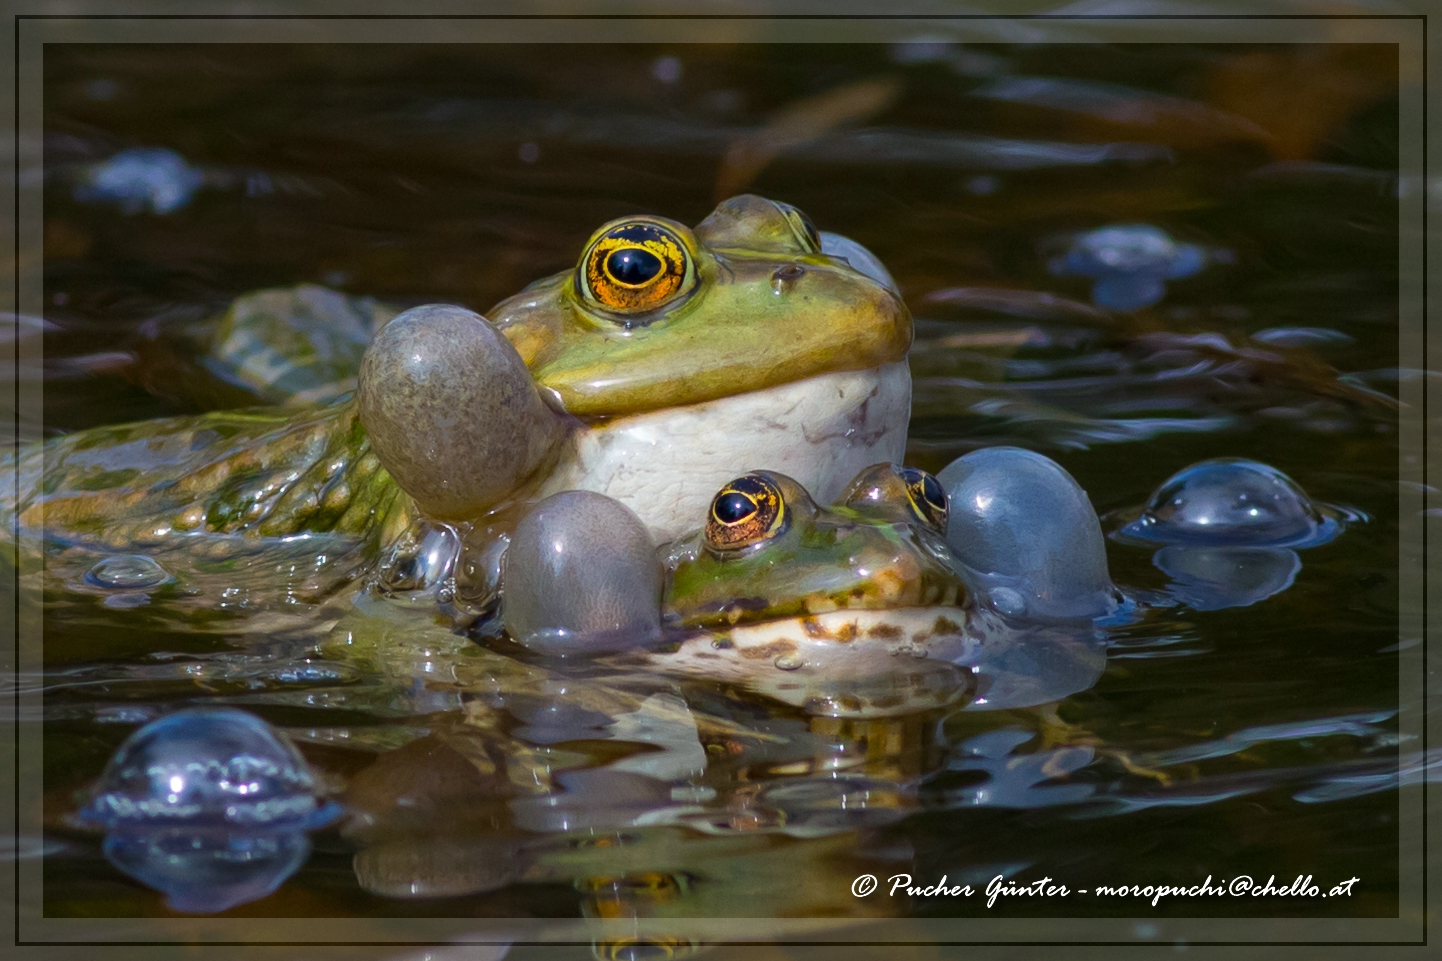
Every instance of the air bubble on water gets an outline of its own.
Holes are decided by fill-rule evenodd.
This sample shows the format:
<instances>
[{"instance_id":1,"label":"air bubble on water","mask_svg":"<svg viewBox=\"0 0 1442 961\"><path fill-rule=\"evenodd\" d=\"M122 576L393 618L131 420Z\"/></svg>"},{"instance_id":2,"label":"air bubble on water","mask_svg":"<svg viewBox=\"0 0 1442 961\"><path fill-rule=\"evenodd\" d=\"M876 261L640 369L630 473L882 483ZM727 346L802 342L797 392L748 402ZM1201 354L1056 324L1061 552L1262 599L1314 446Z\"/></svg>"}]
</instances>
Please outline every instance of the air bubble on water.
<instances>
[{"instance_id":1,"label":"air bubble on water","mask_svg":"<svg viewBox=\"0 0 1442 961\"><path fill-rule=\"evenodd\" d=\"M1099 306L1120 311L1134 311L1157 304L1165 295L1165 281L1186 278L1198 273L1210 262L1221 260L1214 252L1197 245L1177 242L1163 230L1150 224L1113 224L1077 235L1066 253L1050 261L1049 268L1053 274L1061 276L1073 275L1094 278L1092 299Z\"/></svg>"},{"instance_id":2,"label":"air bubble on water","mask_svg":"<svg viewBox=\"0 0 1442 961\"><path fill-rule=\"evenodd\" d=\"M379 587L387 594L428 591L441 585L451 577L461 550L461 544L457 532L447 524L423 522L405 534L382 564Z\"/></svg>"},{"instance_id":3,"label":"air bubble on water","mask_svg":"<svg viewBox=\"0 0 1442 961\"><path fill-rule=\"evenodd\" d=\"M205 181L203 172L190 166L182 155L163 148L133 148L116 154L106 160L87 167L75 187L73 196L80 201L118 201L126 213L135 213L147 207L155 214L167 214L186 206Z\"/></svg>"},{"instance_id":4,"label":"air bubble on water","mask_svg":"<svg viewBox=\"0 0 1442 961\"><path fill-rule=\"evenodd\" d=\"M1329 507L1318 507L1292 478L1267 464L1240 458L1221 458L1196 463L1171 476L1156 490L1138 517L1117 533L1121 539L1208 546L1295 547L1315 546L1337 535L1347 514Z\"/></svg>"},{"instance_id":5,"label":"air bubble on water","mask_svg":"<svg viewBox=\"0 0 1442 961\"><path fill-rule=\"evenodd\" d=\"M315 780L296 748L259 718L234 708L181 710L135 730L114 754L77 821L105 828L104 856L117 869L165 895L171 909L194 913L213 913L268 896L303 865L310 852L309 830L323 826L341 813L338 805L322 803Z\"/></svg>"},{"instance_id":6,"label":"air bubble on water","mask_svg":"<svg viewBox=\"0 0 1442 961\"><path fill-rule=\"evenodd\" d=\"M174 712L135 731L116 751L93 792L90 804L80 813L81 820L108 828L165 825L305 826L330 813L320 801L313 776L298 751L258 717L236 709L199 709Z\"/></svg>"},{"instance_id":7,"label":"air bubble on water","mask_svg":"<svg viewBox=\"0 0 1442 961\"><path fill-rule=\"evenodd\" d=\"M1018 616L1026 613L1026 600L1018 591L1008 587L1000 586L991 589L988 594L991 605L997 612L1007 616Z\"/></svg>"},{"instance_id":8,"label":"air bubble on water","mask_svg":"<svg viewBox=\"0 0 1442 961\"><path fill-rule=\"evenodd\" d=\"M170 574L156 561L147 555L135 554L107 556L93 566L85 576L85 581L94 586L113 589L132 590L155 587L172 580Z\"/></svg>"},{"instance_id":9,"label":"air bubble on water","mask_svg":"<svg viewBox=\"0 0 1442 961\"><path fill-rule=\"evenodd\" d=\"M777 668L784 671L793 671L799 669L804 666L804 659L794 652L780 655L775 661L773 665Z\"/></svg>"}]
</instances>

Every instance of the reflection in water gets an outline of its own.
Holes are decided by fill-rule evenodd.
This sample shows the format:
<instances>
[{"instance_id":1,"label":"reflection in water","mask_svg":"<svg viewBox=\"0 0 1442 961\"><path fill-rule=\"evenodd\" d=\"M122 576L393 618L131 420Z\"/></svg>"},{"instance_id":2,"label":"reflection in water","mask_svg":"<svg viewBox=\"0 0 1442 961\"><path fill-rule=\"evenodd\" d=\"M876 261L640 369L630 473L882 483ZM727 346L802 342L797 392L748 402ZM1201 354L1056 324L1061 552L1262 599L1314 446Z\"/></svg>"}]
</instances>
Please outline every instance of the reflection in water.
<instances>
[{"instance_id":1,"label":"reflection in water","mask_svg":"<svg viewBox=\"0 0 1442 961\"><path fill-rule=\"evenodd\" d=\"M304 864L312 849L306 830L275 830L259 832L250 830L215 828L194 829L186 827L150 829L128 827L107 833L103 848L105 856L117 869L166 895L168 903L174 910L191 913L215 913L268 896Z\"/></svg>"},{"instance_id":2,"label":"reflection in water","mask_svg":"<svg viewBox=\"0 0 1442 961\"><path fill-rule=\"evenodd\" d=\"M357 881L367 891L388 898L448 898L488 892L504 887L520 878L523 866L518 860L518 845L499 839L469 839L442 836L438 838L415 837L377 843L363 848L355 855L352 863Z\"/></svg>"},{"instance_id":3,"label":"reflection in water","mask_svg":"<svg viewBox=\"0 0 1442 961\"><path fill-rule=\"evenodd\" d=\"M1182 603L1196 610L1214 610L1252 605L1291 587L1301 567L1301 560L1293 550L1280 548L1174 546L1163 547L1153 557L1153 565L1171 577L1170 593Z\"/></svg>"},{"instance_id":4,"label":"reflection in water","mask_svg":"<svg viewBox=\"0 0 1442 961\"><path fill-rule=\"evenodd\" d=\"M1033 739L1033 732L1007 728L969 738L955 746L946 765L927 779L930 802L950 807L981 805L1008 808L1030 808L1082 802L1091 797L1097 789L1091 784L1064 784L1069 775L1093 762L1094 752L1090 746L1069 747L1016 756L1012 753L1015 748ZM971 778L957 778L967 772L976 776ZM947 786L960 779L962 786Z\"/></svg>"}]
</instances>

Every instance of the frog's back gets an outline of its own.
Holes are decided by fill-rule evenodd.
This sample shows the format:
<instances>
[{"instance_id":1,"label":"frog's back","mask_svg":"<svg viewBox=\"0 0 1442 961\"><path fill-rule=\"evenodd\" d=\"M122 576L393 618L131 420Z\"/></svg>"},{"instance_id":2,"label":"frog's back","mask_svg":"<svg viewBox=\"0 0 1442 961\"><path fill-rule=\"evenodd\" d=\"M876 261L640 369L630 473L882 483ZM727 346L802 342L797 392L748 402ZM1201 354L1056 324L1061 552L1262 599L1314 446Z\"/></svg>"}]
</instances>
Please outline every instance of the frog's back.
<instances>
[{"instance_id":1,"label":"frog's back","mask_svg":"<svg viewBox=\"0 0 1442 961\"><path fill-rule=\"evenodd\" d=\"M22 535L91 543L117 548L154 546L197 533L281 536L302 530L343 532L368 538L406 521L407 502L370 449L352 403L342 402L321 407L258 408L95 428L28 445L6 459L17 473L17 485L0 496L0 505Z\"/></svg>"}]
</instances>

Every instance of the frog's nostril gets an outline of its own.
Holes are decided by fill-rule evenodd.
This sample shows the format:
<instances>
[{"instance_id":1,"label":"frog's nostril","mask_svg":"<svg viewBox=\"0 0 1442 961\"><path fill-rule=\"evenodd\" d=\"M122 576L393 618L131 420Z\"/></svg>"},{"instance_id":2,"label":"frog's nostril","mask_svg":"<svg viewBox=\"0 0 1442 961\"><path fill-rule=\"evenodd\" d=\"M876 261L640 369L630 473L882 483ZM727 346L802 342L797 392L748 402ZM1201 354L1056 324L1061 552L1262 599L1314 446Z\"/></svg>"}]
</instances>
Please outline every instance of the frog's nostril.
<instances>
[{"instance_id":1,"label":"frog's nostril","mask_svg":"<svg viewBox=\"0 0 1442 961\"><path fill-rule=\"evenodd\" d=\"M803 267L793 264L787 264L776 269L773 274L772 285L774 293L780 294L789 289L805 272Z\"/></svg>"}]
</instances>

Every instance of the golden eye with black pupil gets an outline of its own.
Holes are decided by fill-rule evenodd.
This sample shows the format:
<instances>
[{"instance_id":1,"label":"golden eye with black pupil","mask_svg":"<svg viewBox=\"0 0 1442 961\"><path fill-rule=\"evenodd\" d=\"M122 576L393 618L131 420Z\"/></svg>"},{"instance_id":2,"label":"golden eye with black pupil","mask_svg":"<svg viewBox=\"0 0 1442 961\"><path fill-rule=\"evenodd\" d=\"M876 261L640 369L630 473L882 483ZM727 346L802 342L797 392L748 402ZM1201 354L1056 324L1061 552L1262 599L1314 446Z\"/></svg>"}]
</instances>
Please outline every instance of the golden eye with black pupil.
<instances>
[{"instance_id":1,"label":"golden eye with black pupil","mask_svg":"<svg viewBox=\"0 0 1442 961\"><path fill-rule=\"evenodd\" d=\"M672 961L690 956L697 949L692 942L670 935L660 935L652 937L647 936L610 938L593 943L593 954L602 961L637 961L642 958L651 961Z\"/></svg>"},{"instance_id":2,"label":"golden eye with black pupil","mask_svg":"<svg viewBox=\"0 0 1442 961\"><path fill-rule=\"evenodd\" d=\"M929 473L912 467L902 467L900 473L906 484L909 502L913 511L922 522L941 532L946 531L948 519L948 498L946 492L935 477Z\"/></svg>"},{"instance_id":3,"label":"golden eye with black pupil","mask_svg":"<svg viewBox=\"0 0 1442 961\"><path fill-rule=\"evenodd\" d=\"M818 231L808 216L797 208L791 205L776 201L776 206L782 210L798 240L809 247L811 251L819 253L821 249L821 242Z\"/></svg>"},{"instance_id":4,"label":"golden eye with black pupil","mask_svg":"<svg viewBox=\"0 0 1442 961\"><path fill-rule=\"evenodd\" d=\"M711 504L704 535L707 544L715 550L734 550L753 545L773 537L783 530L787 522L786 506L780 489L771 479L760 473L750 473L730 482L717 493Z\"/></svg>"},{"instance_id":5,"label":"golden eye with black pupil","mask_svg":"<svg viewBox=\"0 0 1442 961\"><path fill-rule=\"evenodd\" d=\"M583 297L605 310L620 313L645 313L671 302L694 286L695 270L688 248L671 230L659 224L643 221L619 224L608 229L593 242L582 259L577 278Z\"/></svg>"}]
</instances>

